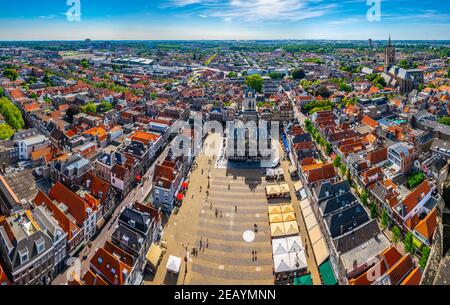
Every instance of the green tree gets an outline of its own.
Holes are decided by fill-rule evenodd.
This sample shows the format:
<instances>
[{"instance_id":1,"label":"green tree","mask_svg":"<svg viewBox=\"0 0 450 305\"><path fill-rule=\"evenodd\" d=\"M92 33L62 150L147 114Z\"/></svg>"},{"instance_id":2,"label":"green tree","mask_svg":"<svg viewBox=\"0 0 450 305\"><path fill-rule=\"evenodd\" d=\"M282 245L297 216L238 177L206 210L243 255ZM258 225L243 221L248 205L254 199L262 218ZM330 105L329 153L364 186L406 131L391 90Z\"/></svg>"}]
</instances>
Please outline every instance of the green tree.
<instances>
[{"instance_id":1,"label":"green tree","mask_svg":"<svg viewBox=\"0 0 450 305\"><path fill-rule=\"evenodd\" d=\"M337 168L339 168L341 165L341 159L340 155L336 155L335 160L334 158L333 165Z\"/></svg>"},{"instance_id":2,"label":"green tree","mask_svg":"<svg viewBox=\"0 0 450 305\"><path fill-rule=\"evenodd\" d=\"M87 59L83 59L80 61L80 65L85 69L87 69L89 67L89 63Z\"/></svg>"},{"instance_id":3,"label":"green tree","mask_svg":"<svg viewBox=\"0 0 450 305\"><path fill-rule=\"evenodd\" d=\"M302 79L306 77L305 71L302 69L296 69L292 71L292 75L293 79L298 80Z\"/></svg>"},{"instance_id":4,"label":"green tree","mask_svg":"<svg viewBox=\"0 0 450 305\"><path fill-rule=\"evenodd\" d=\"M328 142L327 141L325 151L328 156L330 156L332 152L332 145Z\"/></svg>"},{"instance_id":5,"label":"green tree","mask_svg":"<svg viewBox=\"0 0 450 305\"><path fill-rule=\"evenodd\" d=\"M439 124L440 123L442 124L449 125L450 127L450 116L444 116L438 119Z\"/></svg>"},{"instance_id":6,"label":"green tree","mask_svg":"<svg viewBox=\"0 0 450 305\"><path fill-rule=\"evenodd\" d=\"M404 247L405 252L412 253L413 251L413 236L411 232L408 232L405 236L403 241Z\"/></svg>"},{"instance_id":7,"label":"green tree","mask_svg":"<svg viewBox=\"0 0 450 305\"><path fill-rule=\"evenodd\" d=\"M425 180L425 174L422 172L417 172L413 174L408 178L407 183L409 189L413 189L414 188Z\"/></svg>"},{"instance_id":8,"label":"green tree","mask_svg":"<svg viewBox=\"0 0 450 305\"><path fill-rule=\"evenodd\" d=\"M83 106L81 106L81 111L85 113L96 113L97 111L97 107L93 102L92 104L91 102Z\"/></svg>"},{"instance_id":9,"label":"green tree","mask_svg":"<svg viewBox=\"0 0 450 305\"><path fill-rule=\"evenodd\" d=\"M251 75L246 78L245 84L259 93L263 92L262 91L264 81L260 75L254 74L255 75Z\"/></svg>"},{"instance_id":10,"label":"green tree","mask_svg":"<svg viewBox=\"0 0 450 305\"><path fill-rule=\"evenodd\" d=\"M389 215L387 209L385 209L387 208L383 209L381 221L381 225L383 229L386 229L388 227L389 221Z\"/></svg>"},{"instance_id":11,"label":"green tree","mask_svg":"<svg viewBox=\"0 0 450 305\"><path fill-rule=\"evenodd\" d=\"M421 258L419 262L419 264L423 271L424 268L425 269L430 253L431 252L429 247L428 246L424 246L422 250L422 254Z\"/></svg>"},{"instance_id":12,"label":"green tree","mask_svg":"<svg viewBox=\"0 0 450 305\"><path fill-rule=\"evenodd\" d=\"M16 81L19 76L18 72L14 69L12 68L8 68L3 71L3 75L8 78L12 81Z\"/></svg>"},{"instance_id":13,"label":"green tree","mask_svg":"<svg viewBox=\"0 0 450 305\"><path fill-rule=\"evenodd\" d=\"M376 204L372 201L370 204L370 215L372 219L376 219L378 216L378 212Z\"/></svg>"},{"instance_id":14,"label":"green tree","mask_svg":"<svg viewBox=\"0 0 450 305\"><path fill-rule=\"evenodd\" d=\"M113 107L111 103L105 100L100 103L100 108L102 112L106 112L112 109Z\"/></svg>"},{"instance_id":15,"label":"green tree","mask_svg":"<svg viewBox=\"0 0 450 305\"><path fill-rule=\"evenodd\" d=\"M4 96L4 91L3 87L0 87L0 98Z\"/></svg>"},{"instance_id":16,"label":"green tree","mask_svg":"<svg viewBox=\"0 0 450 305\"><path fill-rule=\"evenodd\" d=\"M394 244L396 244L400 241L401 237L401 232L399 227L398 226L394 226L392 230L392 242L393 240Z\"/></svg>"},{"instance_id":17,"label":"green tree","mask_svg":"<svg viewBox=\"0 0 450 305\"><path fill-rule=\"evenodd\" d=\"M8 99L5 97L1 98L0 99L0 114L2 114L5 119L5 120L10 126L16 130L20 130L25 124L24 120L23 119L21 111Z\"/></svg>"},{"instance_id":18,"label":"green tree","mask_svg":"<svg viewBox=\"0 0 450 305\"><path fill-rule=\"evenodd\" d=\"M270 74L269 72L269 77L274 80L280 80L284 78L285 74L277 72L271 72Z\"/></svg>"},{"instance_id":19,"label":"green tree","mask_svg":"<svg viewBox=\"0 0 450 305\"><path fill-rule=\"evenodd\" d=\"M11 138L14 133L14 130L7 124L0 124L0 139L2 140L6 140L10 138Z\"/></svg>"},{"instance_id":20,"label":"green tree","mask_svg":"<svg viewBox=\"0 0 450 305\"><path fill-rule=\"evenodd\" d=\"M367 205L368 201L368 194L366 190L363 190L361 194L361 200L364 205Z\"/></svg>"},{"instance_id":21,"label":"green tree","mask_svg":"<svg viewBox=\"0 0 450 305\"><path fill-rule=\"evenodd\" d=\"M319 86L316 90L316 95L319 95L325 98L325 99L329 98L332 94L330 90L325 86Z\"/></svg>"}]
</instances>

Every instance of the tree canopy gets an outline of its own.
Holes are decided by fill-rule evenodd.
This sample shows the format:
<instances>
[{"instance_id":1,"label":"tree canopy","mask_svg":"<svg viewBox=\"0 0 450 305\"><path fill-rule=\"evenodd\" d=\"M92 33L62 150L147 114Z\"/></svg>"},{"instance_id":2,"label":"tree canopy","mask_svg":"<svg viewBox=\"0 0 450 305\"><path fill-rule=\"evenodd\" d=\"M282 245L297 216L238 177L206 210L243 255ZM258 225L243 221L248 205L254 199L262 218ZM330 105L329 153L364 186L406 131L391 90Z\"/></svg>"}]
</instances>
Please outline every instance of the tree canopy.
<instances>
[{"instance_id":1,"label":"tree canopy","mask_svg":"<svg viewBox=\"0 0 450 305\"><path fill-rule=\"evenodd\" d=\"M97 111L97 106L93 103L88 103L88 104L81 106L81 111L85 113L96 113Z\"/></svg>"},{"instance_id":2,"label":"tree canopy","mask_svg":"<svg viewBox=\"0 0 450 305\"><path fill-rule=\"evenodd\" d=\"M255 75L251 75L246 78L245 84L259 93L263 92L262 91L264 81L260 75L254 74Z\"/></svg>"},{"instance_id":3,"label":"tree canopy","mask_svg":"<svg viewBox=\"0 0 450 305\"><path fill-rule=\"evenodd\" d=\"M14 134L14 130L7 124L0 124L0 139L3 140L9 139Z\"/></svg>"},{"instance_id":4,"label":"tree canopy","mask_svg":"<svg viewBox=\"0 0 450 305\"><path fill-rule=\"evenodd\" d=\"M304 70L302 69L296 69L292 71L292 75L293 79L298 80L305 78L306 75Z\"/></svg>"},{"instance_id":5,"label":"tree canopy","mask_svg":"<svg viewBox=\"0 0 450 305\"><path fill-rule=\"evenodd\" d=\"M16 81L19 76L18 72L14 69L12 68L8 68L3 71L3 75L8 78L12 81Z\"/></svg>"},{"instance_id":6,"label":"tree canopy","mask_svg":"<svg viewBox=\"0 0 450 305\"><path fill-rule=\"evenodd\" d=\"M22 129L25 124L24 120L23 119L21 111L8 99L4 97L0 99L0 113L4 116L5 120L10 126L16 130L18 130Z\"/></svg>"}]
</instances>

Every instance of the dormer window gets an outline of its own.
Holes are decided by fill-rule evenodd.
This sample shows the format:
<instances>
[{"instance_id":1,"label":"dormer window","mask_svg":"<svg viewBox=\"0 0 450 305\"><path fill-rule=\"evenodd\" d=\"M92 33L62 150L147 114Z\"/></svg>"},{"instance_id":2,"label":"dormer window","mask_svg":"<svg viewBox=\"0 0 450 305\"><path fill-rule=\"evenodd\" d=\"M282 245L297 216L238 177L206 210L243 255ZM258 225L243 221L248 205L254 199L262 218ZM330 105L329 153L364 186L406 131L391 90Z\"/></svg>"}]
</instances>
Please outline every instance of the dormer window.
<instances>
[{"instance_id":1,"label":"dormer window","mask_svg":"<svg viewBox=\"0 0 450 305\"><path fill-rule=\"evenodd\" d=\"M28 249L21 249L23 250L19 250L19 252L21 264L23 264L28 261L29 257L28 256Z\"/></svg>"},{"instance_id":2,"label":"dormer window","mask_svg":"<svg viewBox=\"0 0 450 305\"><path fill-rule=\"evenodd\" d=\"M123 235L122 238L123 243L128 244L129 240L129 237L125 235Z\"/></svg>"},{"instance_id":3,"label":"dormer window","mask_svg":"<svg viewBox=\"0 0 450 305\"><path fill-rule=\"evenodd\" d=\"M39 238L41 239L36 240L35 244L36 244L37 253L39 254L43 252L45 249L45 240L44 242L43 238Z\"/></svg>"},{"instance_id":4,"label":"dormer window","mask_svg":"<svg viewBox=\"0 0 450 305\"><path fill-rule=\"evenodd\" d=\"M111 268L111 273L113 274L117 273L116 272L115 268Z\"/></svg>"},{"instance_id":5,"label":"dormer window","mask_svg":"<svg viewBox=\"0 0 450 305\"><path fill-rule=\"evenodd\" d=\"M101 257L97 257L99 258L97 260L99 264L102 264L103 260Z\"/></svg>"},{"instance_id":6,"label":"dormer window","mask_svg":"<svg viewBox=\"0 0 450 305\"><path fill-rule=\"evenodd\" d=\"M128 222L130 226L130 227L134 228L135 226L135 221L133 220L129 220L129 222Z\"/></svg>"}]
</instances>

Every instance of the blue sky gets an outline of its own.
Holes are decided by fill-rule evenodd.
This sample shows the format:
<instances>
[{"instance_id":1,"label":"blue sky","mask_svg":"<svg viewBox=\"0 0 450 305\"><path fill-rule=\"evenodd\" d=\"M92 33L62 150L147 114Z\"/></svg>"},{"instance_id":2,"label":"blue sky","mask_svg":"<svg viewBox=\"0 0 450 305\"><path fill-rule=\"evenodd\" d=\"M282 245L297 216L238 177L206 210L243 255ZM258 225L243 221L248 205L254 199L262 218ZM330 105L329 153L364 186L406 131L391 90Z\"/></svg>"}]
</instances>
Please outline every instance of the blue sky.
<instances>
[{"instance_id":1,"label":"blue sky","mask_svg":"<svg viewBox=\"0 0 450 305\"><path fill-rule=\"evenodd\" d=\"M366 3L378 0L214 0L80 0L80 21L69 22L66 15L70 7L65 0L0 0L0 40L33 40L112 39L117 40L130 39L168 40L175 39L375 39L386 39L389 33L396 39L450 39L450 0L423 0L419 1L401 0L381 0L381 21L369 21L366 16L367 12L372 6Z\"/></svg>"}]
</instances>

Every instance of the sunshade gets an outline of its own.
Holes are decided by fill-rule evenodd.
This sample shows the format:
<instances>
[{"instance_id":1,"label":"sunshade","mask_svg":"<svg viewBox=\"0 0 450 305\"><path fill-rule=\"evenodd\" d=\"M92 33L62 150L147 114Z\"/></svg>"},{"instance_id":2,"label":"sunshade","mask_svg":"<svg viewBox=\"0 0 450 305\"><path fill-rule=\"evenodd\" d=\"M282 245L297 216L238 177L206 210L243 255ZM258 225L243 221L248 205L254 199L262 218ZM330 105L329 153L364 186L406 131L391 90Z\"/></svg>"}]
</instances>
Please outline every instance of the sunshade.
<instances>
[{"instance_id":1,"label":"sunshade","mask_svg":"<svg viewBox=\"0 0 450 305\"><path fill-rule=\"evenodd\" d=\"M272 223L271 225L270 223L271 231L271 236L274 237L284 236L286 234L285 231L283 224L284 223Z\"/></svg>"},{"instance_id":2,"label":"sunshade","mask_svg":"<svg viewBox=\"0 0 450 305\"><path fill-rule=\"evenodd\" d=\"M167 270L177 273L178 273L181 265L181 258L171 255L170 255L168 259L168 261L166 266Z\"/></svg>"},{"instance_id":3,"label":"sunshade","mask_svg":"<svg viewBox=\"0 0 450 305\"><path fill-rule=\"evenodd\" d=\"M154 266L158 266L157 265L161 256L162 250L158 245L154 244L152 244L146 256L147 260Z\"/></svg>"},{"instance_id":4,"label":"sunshade","mask_svg":"<svg viewBox=\"0 0 450 305\"><path fill-rule=\"evenodd\" d=\"M289 212L289 213L282 214L283 220L284 222L295 221L296 221L296 217L294 213L293 212Z\"/></svg>"},{"instance_id":5,"label":"sunshade","mask_svg":"<svg viewBox=\"0 0 450 305\"><path fill-rule=\"evenodd\" d=\"M288 252L287 240L284 238L277 238L272 240L272 250L273 255L287 254Z\"/></svg>"},{"instance_id":6,"label":"sunshade","mask_svg":"<svg viewBox=\"0 0 450 305\"><path fill-rule=\"evenodd\" d=\"M269 214L269 222L272 223L278 223L283 222L283 218L282 214Z\"/></svg>"},{"instance_id":7,"label":"sunshade","mask_svg":"<svg viewBox=\"0 0 450 305\"><path fill-rule=\"evenodd\" d=\"M291 235L300 233L299 232L299 231L297 223L298 222L292 221L288 222L284 222L284 226L286 235Z\"/></svg>"}]
</instances>

